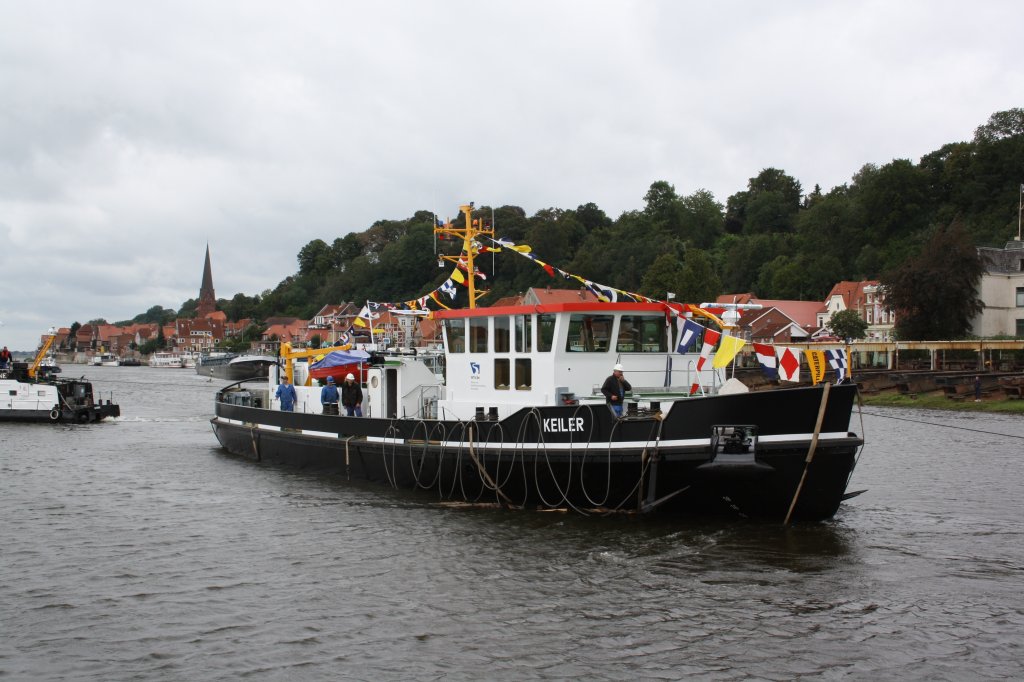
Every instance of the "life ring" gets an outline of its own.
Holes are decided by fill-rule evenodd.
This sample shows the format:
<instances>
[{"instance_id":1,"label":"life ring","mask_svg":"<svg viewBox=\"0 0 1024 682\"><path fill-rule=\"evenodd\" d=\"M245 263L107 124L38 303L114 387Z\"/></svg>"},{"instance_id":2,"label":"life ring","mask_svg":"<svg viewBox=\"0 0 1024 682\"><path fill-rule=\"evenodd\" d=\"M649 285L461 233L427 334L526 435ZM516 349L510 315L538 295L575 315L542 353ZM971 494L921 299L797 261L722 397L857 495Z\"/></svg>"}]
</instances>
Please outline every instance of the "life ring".
<instances>
[{"instance_id":1,"label":"life ring","mask_svg":"<svg viewBox=\"0 0 1024 682\"><path fill-rule=\"evenodd\" d=\"M60 417L60 412L56 407L49 412L49 417L51 421L58 421Z\"/></svg>"}]
</instances>

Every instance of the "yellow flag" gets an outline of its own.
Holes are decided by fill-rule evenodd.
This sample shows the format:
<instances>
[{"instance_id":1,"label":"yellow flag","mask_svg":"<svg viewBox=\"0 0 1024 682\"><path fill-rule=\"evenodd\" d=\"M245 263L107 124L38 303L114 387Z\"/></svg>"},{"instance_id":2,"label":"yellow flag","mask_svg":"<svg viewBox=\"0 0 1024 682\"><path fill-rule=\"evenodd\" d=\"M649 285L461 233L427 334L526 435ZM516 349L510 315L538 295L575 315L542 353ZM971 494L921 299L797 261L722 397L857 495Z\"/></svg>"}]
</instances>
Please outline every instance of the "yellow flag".
<instances>
[{"instance_id":1,"label":"yellow flag","mask_svg":"<svg viewBox=\"0 0 1024 682\"><path fill-rule=\"evenodd\" d=\"M532 249L529 245L516 245L504 244L505 247L520 253L530 253Z\"/></svg>"},{"instance_id":2,"label":"yellow flag","mask_svg":"<svg viewBox=\"0 0 1024 682\"><path fill-rule=\"evenodd\" d=\"M826 368L827 364L824 351L820 350L808 350L804 351L810 371L812 380L812 384L816 384L823 380L825 376Z\"/></svg>"},{"instance_id":3,"label":"yellow flag","mask_svg":"<svg viewBox=\"0 0 1024 682\"><path fill-rule=\"evenodd\" d=\"M463 274L460 270L456 268L457 269L453 270L450 276L450 279L458 283L462 284L465 282L465 278Z\"/></svg>"},{"instance_id":4,"label":"yellow flag","mask_svg":"<svg viewBox=\"0 0 1024 682\"><path fill-rule=\"evenodd\" d=\"M712 364L714 368L722 368L728 365L745 344L744 340L731 336L722 336L718 349L716 350L714 359Z\"/></svg>"}]
</instances>

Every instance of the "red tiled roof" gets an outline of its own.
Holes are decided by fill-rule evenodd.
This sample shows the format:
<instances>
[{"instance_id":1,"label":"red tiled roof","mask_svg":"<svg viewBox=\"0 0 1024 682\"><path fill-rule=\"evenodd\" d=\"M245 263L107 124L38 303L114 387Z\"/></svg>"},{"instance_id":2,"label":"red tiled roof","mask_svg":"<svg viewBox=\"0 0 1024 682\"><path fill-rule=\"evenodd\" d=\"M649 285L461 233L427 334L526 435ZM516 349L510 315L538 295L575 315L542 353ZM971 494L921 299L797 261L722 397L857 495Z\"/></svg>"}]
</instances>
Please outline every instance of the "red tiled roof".
<instances>
[{"instance_id":1,"label":"red tiled roof","mask_svg":"<svg viewBox=\"0 0 1024 682\"><path fill-rule=\"evenodd\" d=\"M741 319L750 315L760 315L766 308L774 307L778 309L803 327L815 327L817 323L817 313L824 310L825 306L822 302L814 301L806 301L763 299L758 298L750 293L742 294L728 294L717 297L716 303L740 303L744 304L751 303L763 305L762 310L745 311L741 312Z\"/></svg>"},{"instance_id":2,"label":"red tiled roof","mask_svg":"<svg viewBox=\"0 0 1024 682\"><path fill-rule=\"evenodd\" d=\"M826 299L828 300L835 296L839 296L843 299L846 309L857 310L863 309L865 302L864 288L867 286L877 286L880 282L876 280L864 280L862 281L842 281L835 284Z\"/></svg>"},{"instance_id":3,"label":"red tiled roof","mask_svg":"<svg viewBox=\"0 0 1024 682\"><path fill-rule=\"evenodd\" d=\"M522 299L521 295L514 295L512 296L507 296L499 299L491 303L489 307L514 306L520 304Z\"/></svg>"}]
</instances>

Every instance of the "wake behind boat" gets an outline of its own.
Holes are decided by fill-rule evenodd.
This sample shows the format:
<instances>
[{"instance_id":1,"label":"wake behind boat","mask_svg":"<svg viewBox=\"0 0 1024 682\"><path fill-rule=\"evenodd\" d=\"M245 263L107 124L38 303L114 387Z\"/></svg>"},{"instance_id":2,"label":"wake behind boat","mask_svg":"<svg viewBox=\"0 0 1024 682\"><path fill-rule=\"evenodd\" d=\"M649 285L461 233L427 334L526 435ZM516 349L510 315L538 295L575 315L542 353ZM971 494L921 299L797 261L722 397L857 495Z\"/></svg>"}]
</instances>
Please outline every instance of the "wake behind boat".
<instances>
[{"instance_id":1,"label":"wake behind boat","mask_svg":"<svg viewBox=\"0 0 1024 682\"><path fill-rule=\"evenodd\" d=\"M750 517L819 520L831 517L844 499L863 439L848 430L858 387L850 383L750 392L713 365L713 355L676 352L681 320L703 311L677 302L648 300L640 302L588 302L433 311L443 330L443 349L437 353L372 353L359 375L365 376L363 418L320 414L320 387L307 384L308 366L294 360L327 351L282 351L283 369L272 368L267 380L228 386L217 395L212 426L219 441L229 452L259 461L330 471L399 488L424 489L443 499L496 502L509 507L568 508L589 512L739 513ZM616 365L621 365L631 385L621 417L608 408L601 384ZM281 371L294 375L298 400L294 412L284 412L274 397Z\"/></svg>"}]
</instances>

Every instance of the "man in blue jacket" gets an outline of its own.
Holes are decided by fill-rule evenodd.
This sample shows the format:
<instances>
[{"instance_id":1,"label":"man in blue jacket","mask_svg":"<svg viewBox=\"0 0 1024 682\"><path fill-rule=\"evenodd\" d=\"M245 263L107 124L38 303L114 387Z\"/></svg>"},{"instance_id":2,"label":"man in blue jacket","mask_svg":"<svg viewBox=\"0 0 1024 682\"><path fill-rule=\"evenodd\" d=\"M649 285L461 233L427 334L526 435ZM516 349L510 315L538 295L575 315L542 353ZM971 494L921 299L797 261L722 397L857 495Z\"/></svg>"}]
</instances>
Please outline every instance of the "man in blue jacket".
<instances>
[{"instance_id":1,"label":"man in blue jacket","mask_svg":"<svg viewBox=\"0 0 1024 682\"><path fill-rule=\"evenodd\" d=\"M280 383L274 396L280 400L282 411L294 411L294 407L297 400L295 388L290 384L286 374L280 378Z\"/></svg>"},{"instance_id":2,"label":"man in blue jacket","mask_svg":"<svg viewBox=\"0 0 1024 682\"><path fill-rule=\"evenodd\" d=\"M322 388L321 395L321 400L323 407L323 414L328 415L339 415L338 409L339 393L333 378L329 376L326 381L326 385Z\"/></svg>"}]
</instances>

